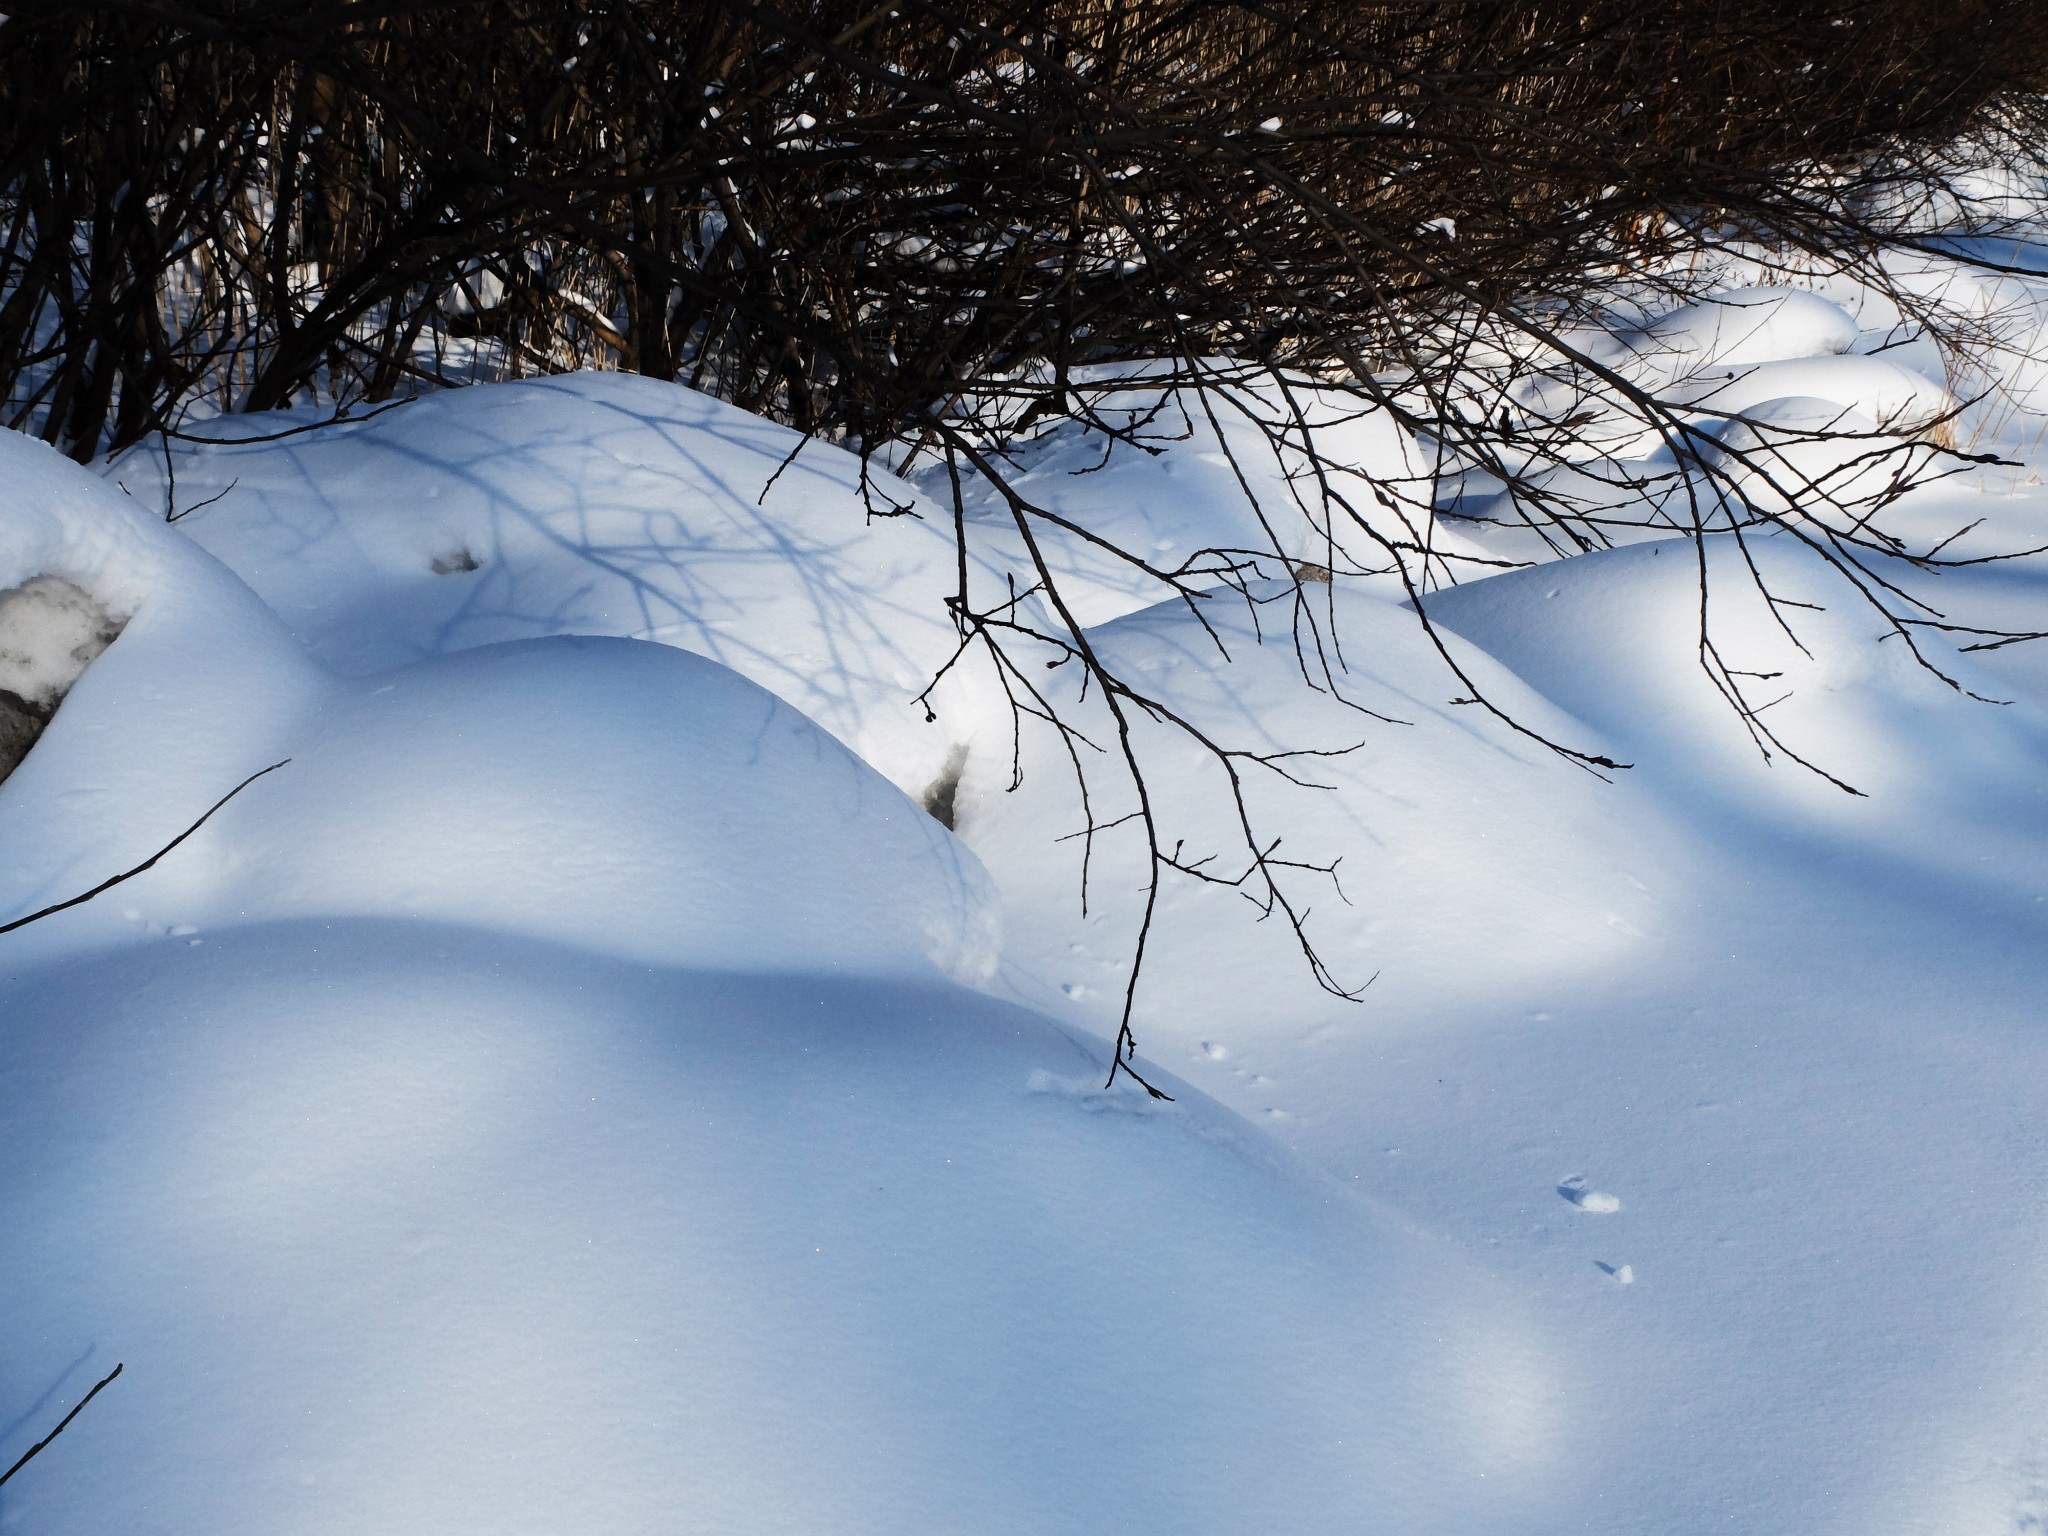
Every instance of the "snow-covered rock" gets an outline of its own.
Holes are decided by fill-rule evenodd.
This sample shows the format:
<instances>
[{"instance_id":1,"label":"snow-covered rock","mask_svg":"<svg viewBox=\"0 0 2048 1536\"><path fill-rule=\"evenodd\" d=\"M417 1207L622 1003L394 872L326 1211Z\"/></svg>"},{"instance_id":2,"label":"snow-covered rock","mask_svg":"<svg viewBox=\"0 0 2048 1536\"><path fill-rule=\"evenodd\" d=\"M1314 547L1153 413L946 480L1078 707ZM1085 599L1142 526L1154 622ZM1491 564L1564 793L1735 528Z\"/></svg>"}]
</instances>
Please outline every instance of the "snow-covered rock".
<instances>
[{"instance_id":1,"label":"snow-covered rock","mask_svg":"<svg viewBox=\"0 0 2048 1536\"><path fill-rule=\"evenodd\" d=\"M1222 750L1293 755L1232 762L1260 846L1279 840L1278 857L1334 870L1281 869L1279 879L1336 983L1383 997L1497 998L1549 976L1597 970L1636 950L1664 916L1645 894L1628 841L1653 839L1634 800L1463 698L1470 694L1406 607L1341 578L1297 606L1281 582L1205 600L1200 613L1166 602L1091 632L1094 650L1119 676ZM1107 753L1083 754L1098 835L1091 841L1073 766L1051 731L1027 734L1021 786L1012 791L1008 755L971 755L960 787L960 830L1005 892L1013 957L1034 976L1037 1000L1081 999L1080 1015L1106 1026L1121 1005L1149 866L1129 779ZM1190 1049L1189 1029L1245 1047L1329 1010L1281 915L1254 922L1261 883L1221 884L1169 874L1149 943L1155 958L1141 993L1142 1037ZM1133 706L1129 712L1163 846L1225 881L1247 870L1250 852L1223 763L1193 734ZM1605 742L1454 635L1449 654L1499 708L1560 744L1597 754ZM1094 742L1114 741L1115 728L1067 679L1059 702ZM1337 1004L1363 1028L1372 1005Z\"/></svg>"},{"instance_id":2,"label":"snow-covered rock","mask_svg":"<svg viewBox=\"0 0 2048 1536\"><path fill-rule=\"evenodd\" d=\"M943 600L958 582L951 516L890 475L853 457L695 391L625 373L585 373L437 393L393 410L267 442L261 439L304 421L225 417L209 444L180 446L175 480L181 530L231 563L323 664L354 676L498 641L578 633L655 640L717 660L789 702L914 795L936 778L964 725L958 713L935 725L916 699L959 646ZM168 495L155 445L107 469L140 498Z\"/></svg>"},{"instance_id":3,"label":"snow-covered rock","mask_svg":"<svg viewBox=\"0 0 2048 1536\"><path fill-rule=\"evenodd\" d=\"M90 663L117 637L121 623L85 591L60 577L42 575L0 593L0 690L47 714L53 711Z\"/></svg>"},{"instance_id":4,"label":"snow-covered rock","mask_svg":"<svg viewBox=\"0 0 2048 1536\"><path fill-rule=\"evenodd\" d=\"M262 602L231 572L133 501L37 441L0 431L0 589L79 592L82 599L37 604L19 680L53 694L89 638L119 625L119 638L71 681L53 718L0 788L0 911L13 915L66 898L154 852L248 774L286 755L285 747L326 701L329 686Z\"/></svg>"},{"instance_id":5,"label":"snow-covered rock","mask_svg":"<svg viewBox=\"0 0 2048 1536\"><path fill-rule=\"evenodd\" d=\"M650 962L784 973L941 973L976 982L994 973L999 951L999 915L978 865L934 819L812 722L727 668L676 648L614 639L565 637L489 646L415 664L347 687L293 751L290 766L221 812L210 837L172 867L140 909L158 924L206 926L290 916L407 918L513 932Z\"/></svg>"}]
</instances>

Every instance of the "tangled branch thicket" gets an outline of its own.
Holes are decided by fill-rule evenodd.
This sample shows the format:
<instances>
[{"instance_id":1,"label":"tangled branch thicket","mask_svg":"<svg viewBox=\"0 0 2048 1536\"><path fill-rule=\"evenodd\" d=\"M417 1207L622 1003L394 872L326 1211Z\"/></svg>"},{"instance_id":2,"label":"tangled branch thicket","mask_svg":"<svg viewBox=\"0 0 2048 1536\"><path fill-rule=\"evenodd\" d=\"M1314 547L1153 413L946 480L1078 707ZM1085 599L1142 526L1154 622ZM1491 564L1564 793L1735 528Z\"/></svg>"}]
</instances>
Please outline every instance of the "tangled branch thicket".
<instances>
[{"instance_id":1,"label":"tangled branch thicket","mask_svg":"<svg viewBox=\"0 0 2048 1536\"><path fill-rule=\"evenodd\" d=\"M1966 360L1983 318L1943 312L1892 260L1940 227L1981 223L1958 169L1971 154L2015 161L2048 123L2048 10L2012 0L1586 0L1282 0L987 0L492 0L17 1L0 27L0 413L85 461L215 412L376 403L425 386L592 365L681 380L899 470L943 465L964 544L966 486L995 497L1029 554L1033 603L960 589L953 600L963 648L986 655L1023 716L1079 732L1033 679L1042 654L1079 662L1108 714L1150 847L1153 898L1167 872L1222 879L1163 840L1131 729L1142 718L1199 731L1099 658L1041 547L1045 537L1094 538L1018 488L1009 454L1048 423L1081 421L1113 447L1240 425L1285 469L1288 506L1259 507L1271 548L1208 551L1168 569L1145 550L1105 548L1166 598L1285 588L1320 685L1341 693L1303 580L1391 570L1413 596L1462 573L1432 542L1431 516L1483 486L1561 553L1605 546L1631 518L1694 534L1780 528L1817 550L1932 668L1919 636L1953 626L1900 591L1891 564L1944 559L1878 531L1869 505L1964 462L1949 409L1905 423L1751 422L1587 342L1582 320L1618 304L1640 315L1696 291L1725 252L1796 278L1853 277ZM1289 921L1327 986L1289 885L1311 867L1278 859L1237 797L1244 865L1226 878ZM1347 413L1398 422L1427 452L1405 470L1332 463L1317 425ZM1560 491L1559 466L1599 477L1622 439L1664 443L1667 469L1629 509ZM1765 751L1787 754L1703 629L1700 659ZM1796 449L1849 433L1870 444L1812 474ZM1200 737L1232 776L1286 764ZM1313 559L1275 531L1284 518L1313 530Z\"/></svg>"}]
</instances>

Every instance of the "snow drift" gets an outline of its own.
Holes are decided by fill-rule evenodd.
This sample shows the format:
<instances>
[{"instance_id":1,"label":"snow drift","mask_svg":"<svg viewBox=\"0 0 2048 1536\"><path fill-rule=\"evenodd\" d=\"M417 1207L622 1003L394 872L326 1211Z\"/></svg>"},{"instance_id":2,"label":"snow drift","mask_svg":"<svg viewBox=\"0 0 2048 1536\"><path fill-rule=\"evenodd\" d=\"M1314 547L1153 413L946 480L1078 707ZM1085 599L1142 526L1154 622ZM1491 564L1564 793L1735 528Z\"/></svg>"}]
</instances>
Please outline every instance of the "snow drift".
<instances>
[{"instance_id":1,"label":"snow drift","mask_svg":"<svg viewBox=\"0 0 2048 1536\"><path fill-rule=\"evenodd\" d=\"M1521 1530L1568 1465L1571 1371L1464 1257L1337 1186L1183 1084L1173 1105L1105 1089L1102 1041L949 982L990 979L998 936L989 883L962 843L820 727L716 660L634 640L556 636L478 646L360 677L323 673L224 567L55 454L8 436L0 515L14 574L57 576L131 616L0 792L10 915L130 865L256 764L286 758L154 869L99 899L6 937L0 1032L0 1456L13 1457L115 1357L124 1376L5 1492L0 1529L73 1532L654 1531L1322 1531L1366 1517L1407 1531ZM261 504L284 527L300 510L279 494Z\"/></svg>"},{"instance_id":2,"label":"snow drift","mask_svg":"<svg viewBox=\"0 0 2048 1536\"><path fill-rule=\"evenodd\" d=\"M108 467L132 501L23 446L3 581L65 580L129 626L84 672L0 797L9 911L70 894L148 851L251 769L291 756L145 878L10 938L0 978L0 1202L21 1245L0 1251L0 1457L23 1444L114 1357L131 1369L7 1494L0 1529L457 1528L947 1530L1785 1530L1914 1536L2029 1531L2048 1510L2048 1354L2028 1322L2038 1286L2047 673L2029 645L1964 655L1922 627L1930 674L1800 539L1639 524L1678 468L1667 450L1577 462L1552 484L1614 514L1619 549L1562 558L1479 477L1451 519L1407 507L1417 544L1536 561L1423 599L1461 681L1384 586L1347 577L1196 598L1210 622L1071 561L1097 649L1131 681L1231 747L1334 753L1247 772L1259 824L1292 858L1314 936L1359 1003L1316 991L1282 927L1226 886L1168 882L1138 1034L1176 1106L1100 1086L1142 891L1128 824L1103 833L1080 909L1078 810L1060 755L1030 736L1014 793L1002 711L962 677L925 721L917 670L950 653L951 535L913 484L883 479L871 520L856 461L659 384L581 378L467 392L292 436L175 446L179 508L228 492L166 531L147 454ZM1706 390L1760 379L1748 444L1811 480L1858 473L1802 442L1801 426L1940 392L1940 359L1849 293L1769 290L1714 315L1662 327ZM1209 427L1081 473L1101 445L1068 422L1014 448L1034 498L1081 529L1218 546L1263 536ZM1872 526L1966 556L2038 544L2048 496L2027 464L1977 468L1883 506ZM2048 631L2041 557L1934 573L1898 566L1930 617ZM1233 833L1212 760L1140 720L1170 839L1229 858ZM1700 668L1701 571L1712 636L1779 743L1767 761ZM1605 782L1466 702L1470 685L1550 739L1634 765ZM1368 416L1341 452L1381 476L1423 451ZM1977 403L1962 424L2013 458L2033 453L2038 417L1993 421ZM911 803L950 764L956 839ZM292 633L181 536L189 532L287 612ZM1009 573L991 514L980 583Z\"/></svg>"},{"instance_id":3,"label":"snow drift","mask_svg":"<svg viewBox=\"0 0 2048 1536\"><path fill-rule=\"evenodd\" d=\"M40 1531L785 1532L1319 1532L1359 1522L1417 1531L1523 1530L1566 1456L1559 1377L1542 1344L1457 1257L1294 1166L1196 1094L1165 1108L1098 1091L1103 1054L1037 1017L956 991L650 969L437 925L321 922L247 929L0 983L10 1036L0 1204L10 1452L56 1402L120 1357L125 1375L7 1494L3 1528Z\"/></svg>"}]
</instances>

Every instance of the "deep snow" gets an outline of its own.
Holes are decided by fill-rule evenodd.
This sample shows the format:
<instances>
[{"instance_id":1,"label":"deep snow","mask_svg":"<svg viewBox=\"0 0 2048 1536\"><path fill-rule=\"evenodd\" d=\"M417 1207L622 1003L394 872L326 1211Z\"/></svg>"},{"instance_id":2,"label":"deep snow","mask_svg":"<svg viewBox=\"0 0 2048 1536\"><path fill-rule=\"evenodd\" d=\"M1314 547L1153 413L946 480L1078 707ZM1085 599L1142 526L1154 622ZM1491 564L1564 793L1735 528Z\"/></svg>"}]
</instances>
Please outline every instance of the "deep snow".
<instances>
[{"instance_id":1,"label":"deep snow","mask_svg":"<svg viewBox=\"0 0 2048 1536\"><path fill-rule=\"evenodd\" d=\"M2024 1533L2048 1521L2048 1355L2041 1332L2048 671L2025 647L1935 658L1982 703L1924 671L1790 538L1658 537L1480 580L1448 561L1427 607L1465 673L1524 725L1633 767L1597 777L1472 706L1384 579L1310 583L1308 618L1342 643L1336 697L1304 676L1280 583L1204 603L1217 639L1143 579L1055 541L1103 655L1231 745L1357 749L1252 784L1261 822L1338 873L1294 876L1323 955L1360 1002L1317 991L1283 930L1225 887L1168 888L1136 1025L1173 1105L1101 1086L1142 875L1128 826L1099 838L1082 915L1078 801L1042 731L1012 792L1006 719L973 671L916 701L950 644L951 532L925 485L876 476L786 433L679 389L608 376L464 390L296 437L177 448L179 509L225 493L167 530L154 448L86 476L37 446L0 438L0 587L55 575L126 621L0 794L0 920L70 894L153 851L246 773L289 756L151 874L0 941L0 1458L12 1459L117 1358L129 1369L0 1499L0 1530L1176 1531ZM1638 367L1783 376L1788 395L1912 430L1887 404L1952 398L1853 296L1776 293L1611 333ZM1246 520L1228 420L1090 475L1101 445L1069 423L1018 447L1034 496L1115 537L1310 559L1314 523ZM1952 477L1887 511L1893 526L1987 549L2040 543L2048 499L2025 466ZM1730 665L1772 679L1774 733L1862 795L1757 750L1696 662L1701 560ZM1169 833L1231 862L1213 763L1157 730L1146 741ZM1943 609L2048 629L2048 560L1916 578ZM1458 509L1423 532L1434 549L1536 557L1529 532ZM1380 422L1329 420L1360 468L1401 478L1426 450ZM2041 422L2019 362L2005 408L1957 424L2022 459ZM971 581L999 582L1018 558L989 519ZM957 838L914 804L952 761ZM1752 561L1792 609L1789 636L1742 577ZM1284 509L1288 464L1254 465Z\"/></svg>"}]
</instances>

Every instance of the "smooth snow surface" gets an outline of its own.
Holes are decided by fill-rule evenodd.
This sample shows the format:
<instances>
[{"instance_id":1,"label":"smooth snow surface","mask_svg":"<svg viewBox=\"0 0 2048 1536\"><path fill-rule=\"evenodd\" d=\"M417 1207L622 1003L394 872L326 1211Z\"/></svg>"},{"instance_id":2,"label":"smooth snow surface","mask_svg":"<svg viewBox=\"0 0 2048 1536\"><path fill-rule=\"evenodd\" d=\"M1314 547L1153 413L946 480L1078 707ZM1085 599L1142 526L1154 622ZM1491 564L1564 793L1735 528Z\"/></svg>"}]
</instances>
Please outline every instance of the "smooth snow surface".
<instances>
[{"instance_id":1,"label":"smooth snow surface","mask_svg":"<svg viewBox=\"0 0 2048 1536\"><path fill-rule=\"evenodd\" d=\"M1057 421L1011 448L1030 497L1073 527L1044 541L1101 656L1196 729L1238 751L1249 803L1329 973L1357 1002L1315 987L1279 914L1260 922L1243 886L1168 879L1135 1024L1168 1105L1102 1081L1143 897L1143 851L1128 820L1094 839L1052 734L1027 729L1014 790L1007 717L979 672L918 698L954 643L943 604L961 576L926 467L892 480L681 388L581 375L443 394L352 423L227 421L175 459L173 525L157 444L88 475L41 447L0 435L0 589L62 581L123 627L0 790L0 920L61 900L150 855L247 774L286 758L149 873L0 945L0 1463L22 1451L118 1359L125 1374L0 1496L0 1532L1207 1532L2023 1536L2048 1522L2048 1117L2048 666L2029 644L1965 654L1966 631L1914 630L1926 667L1798 536L1631 527L1618 548L1561 558L1481 482L1432 520L1426 443L1322 401L1304 407L1430 551L1533 563L1495 576L1448 564L1423 628L1386 579L1353 577L1289 490L1296 465L1203 418L1146 455ZM1999 415L1853 293L1759 289L1592 337L1587 354L1682 386L1727 453L1827 486L1861 473L1810 433L1838 416L1910 437L1958 396L1974 402L1949 427L2006 456L1884 506L1881 527L1969 555L2047 543L2035 363L2048 302L2015 277L1984 287L2010 324ZM1217 763L1165 724L1138 720L1165 841L1226 880L1246 859ZM2048 557L1893 576L1954 622L2048 630ZM1674 466L1620 418L1555 489L1637 519ZM1004 507L971 482L976 585L1023 569ZM1141 544L1210 596L1163 604L1158 576L1098 560L1085 533ZM1211 555L1334 567L1335 580L1225 587ZM1771 734L1753 740L1700 666L1702 613L1718 659ZM1098 741L1115 732L1066 668L1041 669L1048 694ZM1141 414L1178 408L1165 386L1099 404ZM1748 425L1720 425L1721 390L1751 389ZM1259 524L1237 478L1299 522ZM1589 772L1535 737L1630 767ZM1098 821L1133 808L1104 773Z\"/></svg>"},{"instance_id":2,"label":"smooth snow surface","mask_svg":"<svg viewBox=\"0 0 2048 1536\"><path fill-rule=\"evenodd\" d=\"M1162 1111L1098 1092L1100 1055L1039 1016L952 989L641 967L471 929L357 921L282 924L135 948L3 984L10 1033L0 1300L15 1439L121 1357L125 1375L6 1495L4 1529L43 1532L896 1532L1325 1531L1363 1519L1415 1531L1511 1530L1555 1489L1571 1451L1565 1379L1511 1305L1446 1244L1415 1235L1288 1160L1198 1094Z\"/></svg>"},{"instance_id":3,"label":"smooth snow surface","mask_svg":"<svg viewBox=\"0 0 2048 1536\"><path fill-rule=\"evenodd\" d=\"M340 692L319 726L294 748L291 770L221 813L220 834L233 856L182 861L197 887L188 898L175 874L163 882L162 914L212 927L243 916L396 916L489 927L652 962L742 969L892 972L930 966L969 982L994 974L999 928L993 894L978 866L931 818L810 722L725 668L668 648L617 640L564 638L492 646L422 663Z\"/></svg>"}]
</instances>

